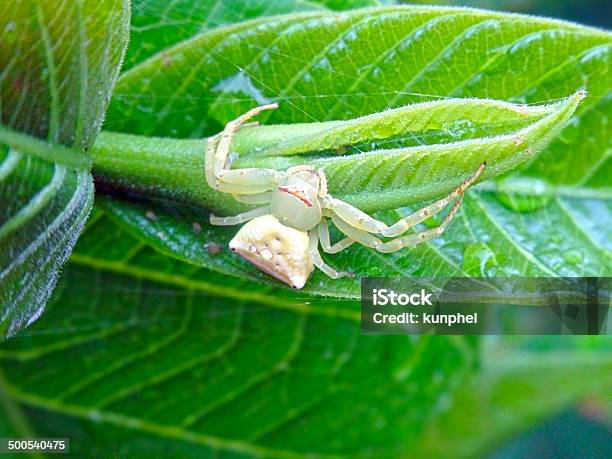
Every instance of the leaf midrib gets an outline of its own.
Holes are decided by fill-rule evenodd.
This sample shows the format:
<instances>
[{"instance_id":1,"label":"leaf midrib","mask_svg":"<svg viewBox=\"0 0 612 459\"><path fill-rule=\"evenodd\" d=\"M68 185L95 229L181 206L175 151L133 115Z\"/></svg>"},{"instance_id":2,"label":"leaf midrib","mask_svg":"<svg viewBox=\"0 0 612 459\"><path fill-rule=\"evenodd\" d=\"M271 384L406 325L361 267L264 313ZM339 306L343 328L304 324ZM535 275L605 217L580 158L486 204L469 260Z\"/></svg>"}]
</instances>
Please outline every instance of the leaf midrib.
<instances>
[{"instance_id":1,"label":"leaf midrib","mask_svg":"<svg viewBox=\"0 0 612 459\"><path fill-rule=\"evenodd\" d=\"M73 253L70 259L71 263L90 267L106 271L129 275L133 277L158 282L165 284L199 291L222 297L251 302L260 304L275 308L292 311L306 315L319 315L345 319L355 322L360 322L360 312L351 309L330 307L321 308L306 306L303 301L282 297L276 298L267 294L243 291L205 282L201 280L192 280L182 276L169 274L155 271L150 271L118 262L103 260L85 255ZM199 269L202 267L193 266Z\"/></svg>"},{"instance_id":2,"label":"leaf midrib","mask_svg":"<svg viewBox=\"0 0 612 459\"><path fill-rule=\"evenodd\" d=\"M92 163L91 157L85 153L59 144L50 143L40 139L25 134L3 125L0 125L0 144L6 144L21 153L37 157L49 163L57 163L72 168L80 170L90 170Z\"/></svg>"},{"instance_id":3,"label":"leaf midrib","mask_svg":"<svg viewBox=\"0 0 612 459\"><path fill-rule=\"evenodd\" d=\"M556 185L552 184L544 196L564 198L594 199L607 201L612 200L612 187L593 188L589 187L570 185ZM534 190L534 187L525 187L525 183L519 184L504 184L502 191L494 181L486 181L474 186L473 190L478 191L497 194L504 193L517 194L523 196L527 196L540 197L544 195ZM522 178L521 182L527 182Z\"/></svg>"},{"instance_id":4,"label":"leaf midrib","mask_svg":"<svg viewBox=\"0 0 612 459\"><path fill-rule=\"evenodd\" d=\"M93 416L100 421L128 429L150 434L161 437L185 441L206 446L214 450L222 450L245 454L254 457L267 457L281 459L312 459L312 453L301 453L288 450L277 449L259 446L246 442L225 439L220 437L187 431L181 428L161 424L142 420L142 419L110 412L99 412L92 408L79 405L62 403L33 394L24 392L11 384L5 383L7 393L15 400L36 407L86 420L91 420ZM317 454L321 459L343 459L342 456L333 455Z\"/></svg>"}]
</instances>

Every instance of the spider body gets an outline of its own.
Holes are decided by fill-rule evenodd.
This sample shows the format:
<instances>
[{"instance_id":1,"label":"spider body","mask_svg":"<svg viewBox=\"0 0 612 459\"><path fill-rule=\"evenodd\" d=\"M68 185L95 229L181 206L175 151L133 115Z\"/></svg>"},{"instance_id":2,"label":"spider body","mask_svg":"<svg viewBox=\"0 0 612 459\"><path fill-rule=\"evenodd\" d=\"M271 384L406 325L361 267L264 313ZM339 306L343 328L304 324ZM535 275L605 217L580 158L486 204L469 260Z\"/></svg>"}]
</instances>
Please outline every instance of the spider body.
<instances>
[{"instance_id":1,"label":"spider body","mask_svg":"<svg viewBox=\"0 0 612 459\"><path fill-rule=\"evenodd\" d=\"M297 289L302 288L314 269L314 261L311 252L311 242L308 232L316 228L323 218L323 206L325 206L326 189L320 189L323 182L321 175L312 168L300 166L275 175L276 186L268 192L269 205L267 214L253 218L243 226L229 244L229 248L268 274ZM220 223L214 216L212 221Z\"/></svg>"},{"instance_id":2,"label":"spider body","mask_svg":"<svg viewBox=\"0 0 612 459\"><path fill-rule=\"evenodd\" d=\"M316 227L323 218L319 195L320 181L318 175L300 169L284 173L279 173L276 178L278 185L270 191L269 215L254 218L243 226L229 244L230 248L265 272L295 288L302 288L314 268L313 258L310 254L310 244L308 231Z\"/></svg>"},{"instance_id":3,"label":"spider body","mask_svg":"<svg viewBox=\"0 0 612 459\"><path fill-rule=\"evenodd\" d=\"M326 177L323 171L307 165L293 167L283 171L254 168L230 170L229 157L232 136L245 122L263 110L277 108L276 103L253 109L226 125L224 131L208 139L205 154L205 175L208 185L221 192L230 193L237 201L261 206L236 216L222 217L211 215L210 220L212 225L234 225L246 223L231 241L229 248L265 272L295 288L302 288L315 266L334 279L353 274L334 270L322 260L318 248L320 244L326 253L337 253L356 242L384 253L393 252L435 238L442 234L459 209L465 191L480 175L487 164L481 163L476 172L448 195L389 226L345 202L334 198L328 194ZM404 236L400 236L414 226L439 212L453 200L457 200L439 226ZM326 218L331 218L336 227L347 236L332 246ZM386 242L374 235L393 238Z\"/></svg>"}]
</instances>

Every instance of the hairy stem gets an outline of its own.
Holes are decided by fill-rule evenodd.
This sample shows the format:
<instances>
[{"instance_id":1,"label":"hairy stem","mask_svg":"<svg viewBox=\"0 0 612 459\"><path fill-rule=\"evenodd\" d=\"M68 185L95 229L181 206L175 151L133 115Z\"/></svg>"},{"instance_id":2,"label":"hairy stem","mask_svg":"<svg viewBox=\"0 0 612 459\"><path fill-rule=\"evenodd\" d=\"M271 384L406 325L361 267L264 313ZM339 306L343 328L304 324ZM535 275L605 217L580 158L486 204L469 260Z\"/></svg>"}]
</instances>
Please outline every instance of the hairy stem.
<instances>
[{"instance_id":1,"label":"hairy stem","mask_svg":"<svg viewBox=\"0 0 612 459\"><path fill-rule=\"evenodd\" d=\"M474 172L481 162L487 161L489 165L482 179L495 177L532 160L563 127L585 94L580 91L561 102L530 107L489 100L455 99L411 105L350 120L288 125L245 127L238 132L232 144L233 167L266 167L282 170L296 164L311 164L323 169L328 176L331 192L338 197L369 211L400 207L442 196ZM217 192L208 187L204 177L204 151L207 139L186 139L156 138L107 132L100 135L92 150L96 183L115 189L126 189L145 196L183 201L202 206L221 214L232 214L245 210L245 206L236 202L230 195ZM459 125L466 136L448 138L447 131L457 130ZM363 152L357 145L372 147L371 151ZM427 143L418 140L426 138L433 142Z\"/></svg>"}]
</instances>

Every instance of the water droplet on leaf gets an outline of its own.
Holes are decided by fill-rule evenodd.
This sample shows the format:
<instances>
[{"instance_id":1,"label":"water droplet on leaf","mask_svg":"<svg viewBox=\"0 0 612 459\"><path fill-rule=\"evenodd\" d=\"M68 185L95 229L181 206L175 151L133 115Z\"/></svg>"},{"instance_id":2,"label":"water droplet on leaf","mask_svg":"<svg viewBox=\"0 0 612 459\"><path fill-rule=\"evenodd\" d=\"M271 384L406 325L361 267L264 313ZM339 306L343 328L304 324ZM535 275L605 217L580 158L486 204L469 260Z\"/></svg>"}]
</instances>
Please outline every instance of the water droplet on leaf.
<instances>
[{"instance_id":1,"label":"water droplet on leaf","mask_svg":"<svg viewBox=\"0 0 612 459\"><path fill-rule=\"evenodd\" d=\"M550 200L550 197L544 196L532 196L515 194L499 193L499 199L505 207L520 212L529 212L537 210L546 206Z\"/></svg>"},{"instance_id":2,"label":"water droplet on leaf","mask_svg":"<svg viewBox=\"0 0 612 459\"><path fill-rule=\"evenodd\" d=\"M479 242L468 245L463 254L462 269L465 273L471 276L489 276L495 273L497 267L499 262L498 257L485 242Z\"/></svg>"},{"instance_id":3,"label":"water droplet on leaf","mask_svg":"<svg viewBox=\"0 0 612 459\"><path fill-rule=\"evenodd\" d=\"M466 119L461 119L463 120L458 120L443 126L443 130L447 132L451 137L456 138L461 138L467 135L474 133L476 129L476 125L470 120Z\"/></svg>"},{"instance_id":4,"label":"water droplet on leaf","mask_svg":"<svg viewBox=\"0 0 612 459\"><path fill-rule=\"evenodd\" d=\"M531 212L545 207L553 197L548 184L544 181L539 179L525 178L513 178L497 182L498 197L500 201L505 207L518 212Z\"/></svg>"},{"instance_id":5,"label":"water droplet on leaf","mask_svg":"<svg viewBox=\"0 0 612 459\"><path fill-rule=\"evenodd\" d=\"M583 255L581 251L577 250L567 250L569 251L564 251L562 255L563 255L564 260L568 263L575 266L581 263L583 259Z\"/></svg>"},{"instance_id":6,"label":"water droplet on leaf","mask_svg":"<svg viewBox=\"0 0 612 459\"><path fill-rule=\"evenodd\" d=\"M261 105L266 104L271 102L271 100L265 97L261 89L257 87L252 79L246 74L240 71L239 72L220 81L212 88L212 92L227 94L240 94L249 96L257 103Z\"/></svg>"}]
</instances>

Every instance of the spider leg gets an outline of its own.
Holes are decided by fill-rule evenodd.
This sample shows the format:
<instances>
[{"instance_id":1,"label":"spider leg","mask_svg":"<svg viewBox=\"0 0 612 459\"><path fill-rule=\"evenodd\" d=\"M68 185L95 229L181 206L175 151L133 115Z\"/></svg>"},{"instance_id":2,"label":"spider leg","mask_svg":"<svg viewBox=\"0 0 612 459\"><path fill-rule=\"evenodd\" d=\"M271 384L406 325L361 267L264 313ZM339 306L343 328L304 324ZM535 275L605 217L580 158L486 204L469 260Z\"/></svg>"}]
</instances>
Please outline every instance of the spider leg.
<instances>
[{"instance_id":1,"label":"spider leg","mask_svg":"<svg viewBox=\"0 0 612 459\"><path fill-rule=\"evenodd\" d=\"M250 119L263 111L278 108L278 104L274 103L253 108L237 118L227 123L223 131L218 135L220 136L212 165L215 175L223 169L227 168L230 165L226 165L227 160L229 155L230 147L234 135L242 125Z\"/></svg>"},{"instance_id":2,"label":"spider leg","mask_svg":"<svg viewBox=\"0 0 612 459\"><path fill-rule=\"evenodd\" d=\"M324 217L321 222L318 226L318 236L322 247L325 252L330 254L337 253L352 245L355 241L348 237L343 239L332 245L331 245L330 241L330 237L329 230L327 222Z\"/></svg>"},{"instance_id":3,"label":"spider leg","mask_svg":"<svg viewBox=\"0 0 612 459\"><path fill-rule=\"evenodd\" d=\"M260 195L275 188L285 174L284 172L277 171L273 169L253 168L242 168L233 170L227 169L222 170L215 178L212 188L222 192L233 194L246 195Z\"/></svg>"},{"instance_id":4,"label":"spider leg","mask_svg":"<svg viewBox=\"0 0 612 459\"><path fill-rule=\"evenodd\" d=\"M211 214L210 217L210 223L213 225L224 226L228 226L240 224L246 222L255 218L269 214L270 210L268 206L262 207L247 211L234 216L224 217L218 217Z\"/></svg>"},{"instance_id":5,"label":"spider leg","mask_svg":"<svg viewBox=\"0 0 612 459\"><path fill-rule=\"evenodd\" d=\"M220 133L207 139L205 150L205 159L204 163L205 167L205 177L207 182L211 188L215 188L216 180L213 164L214 164L215 155L220 137Z\"/></svg>"},{"instance_id":6,"label":"spider leg","mask_svg":"<svg viewBox=\"0 0 612 459\"><path fill-rule=\"evenodd\" d=\"M342 220L352 227L371 233L380 233L388 227L384 222L375 219L359 209L344 201L332 197L329 194L324 201L326 209L330 210L334 218L334 222L338 219Z\"/></svg>"},{"instance_id":7,"label":"spider leg","mask_svg":"<svg viewBox=\"0 0 612 459\"><path fill-rule=\"evenodd\" d=\"M303 164L304 165L300 165L289 167L286 172L290 175L294 175L298 174L302 172L306 172L310 174L312 173L316 173L314 166Z\"/></svg>"},{"instance_id":8,"label":"spider leg","mask_svg":"<svg viewBox=\"0 0 612 459\"><path fill-rule=\"evenodd\" d=\"M350 238L361 244L375 249L380 252L387 253L393 252L433 239L442 235L456 214L463 200L463 195L461 194L456 202L439 226L430 229L394 239L387 242L382 241L368 232L352 226L337 216L332 216L332 220L340 230Z\"/></svg>"},{"instance_id":9,"label":"spider leg","mask_svg":"<svg viewBox=\"0 0 612 459\"><path fill-rule=\"evenodd\" d=\"M226 124L225 129L220 133L208 139L205 151L205 176L209 186L219 191L240 194L256 194L271 189L276 183L276 171L271 169L241 169L234 171L230 170L229 157L231 143L234 135L249 119L266 110L277 108L278 104L268 104L253 109Z\"/></svg>"},{"instance_id":10,"label":"spider leg","mask_svg":"<svg viewBox=\"0 0 612 459\"><path fill-rule=\"evenodd\" d=\"M420 223L430 217L437 214L445 208L450 202L459 197L462 197L467 188L473 184L481 174L486 166L486 162L483 162L474 174L463 182L448 195L445 197L407 216L401 219L381 232L382 235L388 237L395 237L401 235L409 229Z\"/></svg>"},{"instance_id":11,"label":"spider leg","mask_svg":"<svg viewBox=\"0 0 612 459\"><path fill-rule=\"evenodd\" d=\"M321 169L317 169L313 166L309 165L300 165L291 167L286 170L287 175L301 178L311 184L318 189L318 197L326 197L328 192L327 180L323 170Z\"/></svg>"},{"instance_id":12,"label":"spider leg","mask_svg":"<svg viewBox=\"0 0 612 459\"><path fill-rule=\"evenodd\" d=\"M328 185L326 176L323 169L319 169L316 171L319 178L319 196L322 197L326 197L328 194Z\"/></svg>"},{"instance_id":13,"label":"spider leg","mask_svg":"<svg viewBox=\"0 0 612 459\"><path fill-rule=\"evenodd\" d=\"M233 196L237 201L248 204L257 205L266 204L270 202L271 193L268 191L262 193L247 195L249 194L237 194Z\"/></svg>"},{"instance_id":14,"label":"spider leg","mask_svg":"<svg viewBox=\"0 0 612 459\"><path fill-rule=\"evenodd\" d=\"M353 273L337 271L323 261L319 252L318 249L319 238L316 230L311 230L309 234L309 253L313 262L313 264L327 275L333 279L337 279L341 277L352 277L355 275Z\"/></svg>"},{"instance_id":15,"label":"spider leg","mask_svg":"<svg viewBox=\"0 0 612 459\"><path fill-rule=\"evenodd\" d=\"M483 162L472 176L463 182L448 195L441 199L399 220L391 226L386 225L384 222L374 219L362 211L343 201L330 197L328 199L328 208L338 217L353 227L372 233L378 233L387 237L395 237L402 234L419 223L443 210L451 201L463 195L467 188L474 183L484 170L487 162Z\"/></svg>"}]
</instances>

